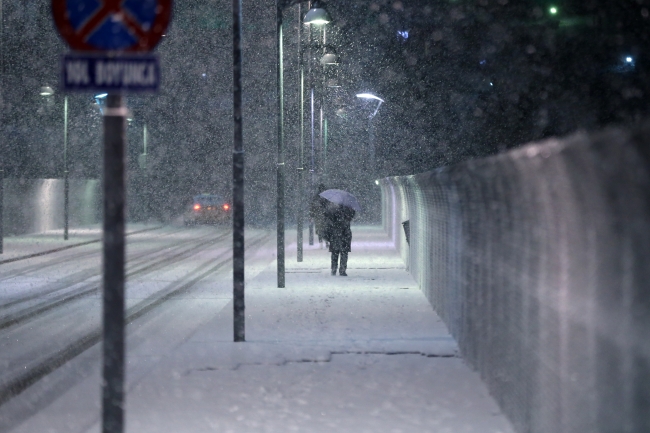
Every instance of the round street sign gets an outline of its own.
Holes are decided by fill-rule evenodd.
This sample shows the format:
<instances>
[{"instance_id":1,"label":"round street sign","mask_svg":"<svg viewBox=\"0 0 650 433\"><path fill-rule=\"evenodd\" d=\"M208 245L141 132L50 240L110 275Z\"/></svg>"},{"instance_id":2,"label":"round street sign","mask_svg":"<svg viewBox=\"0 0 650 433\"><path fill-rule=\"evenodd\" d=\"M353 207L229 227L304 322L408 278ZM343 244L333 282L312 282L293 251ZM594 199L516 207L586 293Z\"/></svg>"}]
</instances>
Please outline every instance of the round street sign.
<instances>
[{"instance_id":1,"label":"round street sign","mask_svg":"<svg viewBox=\"0 0 650 433\"><path fill-rule=\"evenodd\" d=\"M73 50L101 52L112 51L129 51L134 52L151 51L159 42L167 28L171 18L172 0L52 0L52 8L54 21L61 35Z\"/></svg>"}]
</instances>

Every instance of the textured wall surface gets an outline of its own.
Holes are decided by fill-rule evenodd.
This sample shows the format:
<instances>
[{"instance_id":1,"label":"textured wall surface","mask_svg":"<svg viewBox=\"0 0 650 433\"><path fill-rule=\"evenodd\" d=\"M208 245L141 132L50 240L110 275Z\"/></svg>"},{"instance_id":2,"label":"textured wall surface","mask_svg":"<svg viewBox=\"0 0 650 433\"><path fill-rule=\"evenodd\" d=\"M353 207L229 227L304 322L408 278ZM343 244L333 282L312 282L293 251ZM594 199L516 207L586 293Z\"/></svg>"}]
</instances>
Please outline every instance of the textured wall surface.
<instances>
[{"instance_id":1,"label":"textured wall surface","mask_svg":"<svg viewBox=\"0 0 650 433\"><path fill-rule=\"evenodd\" d=\"M13 235L42 232L55 229L62 229L64 225L64 181L59 179L4 179L4 211L3 215L5 235ZM98 180L70 179L69 184L69 227L75 227L98 223L101 221L101 207L100 184Z\"/></svg>"},{"instance_id":2,"label":"textured wall surface","mask_svg":"<svg viewBox=\"0 0 650 433\"><path fill-rule=\"evenodd\" d=\"M458 342L465 360L477 369L506 414L520 432L650 432L650 127L631 130L610 130L592 135L578 134L565 139L532 144L504 154L412 176L382 179L384 227L402 252L415 279ZM401 222L410 219L410 245L406 245Z\"/></svg>"}]
</instances>

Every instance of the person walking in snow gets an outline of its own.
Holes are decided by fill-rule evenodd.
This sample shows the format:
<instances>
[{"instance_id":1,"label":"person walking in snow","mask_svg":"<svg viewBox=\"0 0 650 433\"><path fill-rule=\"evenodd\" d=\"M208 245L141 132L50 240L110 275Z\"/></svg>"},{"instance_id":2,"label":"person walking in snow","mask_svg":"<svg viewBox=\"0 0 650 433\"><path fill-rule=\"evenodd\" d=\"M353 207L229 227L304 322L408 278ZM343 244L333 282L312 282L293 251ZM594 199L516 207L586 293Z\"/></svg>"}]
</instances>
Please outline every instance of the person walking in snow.
<instances>
[{"instance_id":1,"label":"person walking in snow","mask_svg":"<svg viewBox=\"0 0 650 433\"><path fill-rule=\"evenodd\" d=\"M350 225L352 219L354 218L355 212L352 208L328 202L324 214L326 223L325 230L325 238L329 243L329 250L331 253L331 275L336 275L337 269L340 276L347 276L346 269L347 269L348 253L351 252L351 245L352 235Z\"/></svg>"}]
</instances>

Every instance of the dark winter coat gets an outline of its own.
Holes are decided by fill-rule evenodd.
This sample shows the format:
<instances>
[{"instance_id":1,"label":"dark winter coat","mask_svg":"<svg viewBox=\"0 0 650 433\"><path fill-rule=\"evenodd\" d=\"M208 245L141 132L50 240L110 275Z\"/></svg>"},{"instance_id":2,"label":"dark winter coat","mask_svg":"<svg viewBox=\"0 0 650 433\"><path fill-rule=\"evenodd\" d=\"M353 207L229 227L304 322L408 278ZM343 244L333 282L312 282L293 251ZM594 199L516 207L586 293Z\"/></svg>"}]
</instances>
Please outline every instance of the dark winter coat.
<instances>
[{"instance_id":1,"label":"dark winter coat","mask_svg":"<svg viewBox=\"0 0 650 433\"><path fill-rule=\"evenodd\" d=\"M325 237L329 242L329 252L351 252L351 244L352 236L350 224L355 214L354 210L350 208L342 206L329 204L324 212L326 224L325 233Z\"/></svg>"}]
</instances>

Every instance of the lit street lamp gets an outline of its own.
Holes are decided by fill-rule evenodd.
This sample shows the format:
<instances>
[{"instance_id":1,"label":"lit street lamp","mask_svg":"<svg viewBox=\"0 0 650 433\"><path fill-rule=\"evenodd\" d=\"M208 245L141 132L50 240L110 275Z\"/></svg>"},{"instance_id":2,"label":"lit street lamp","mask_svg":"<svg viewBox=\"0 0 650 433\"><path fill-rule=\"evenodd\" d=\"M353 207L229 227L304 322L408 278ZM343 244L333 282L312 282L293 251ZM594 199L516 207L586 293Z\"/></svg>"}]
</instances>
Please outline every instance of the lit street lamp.
<instances>
[{"instance_id":1,"label":"lit street lamp","mask_svg":"<svg viewBox=\"0 0 650 433\"><path fill-rule=\"evenodd\" d=\"M106 99L108 95L107 93L104 93L96 95L94 97L96 104L99 109L101 114L103 115L105 103L106 103Z\"/></svg>"},{"instance_id":2,"label":"lit street lamp","mask_svg":"<svg viewBox=\"0 0 650 433\"><path fill-rule=\"evenodd\" d=\"M148 134L146 122L143 127L143 153L144 159L143 157L144 163L144 168L146 171L147 165L147 150Z\"/></svg>"},{"instance_id":3,"label":"lit street lamp","mask_svg":"<svg viewBox=\"0 0 650 433\"><path fill-rule=\"evenodd\" d=\"M358 98L371 101L372 100L378 101L377 105L373 113L369 117L369 122L368 126L369 136L370 157L371 167L370 167L373 177L375 174L375 155L374 132L374 124L373 119L376 115L381 105L385 101L379 97L371 93L360 93L355 96Z\"/></svg>"},{"instance_id":4,"label":"lit street lamp","mask_svg":"<svg viewBox=\"0 0 650 433\"><path fill-rule=\"evenodd\" d=\"M320 25L327 24L332 21L330 15L324 7L323 3L317 0L311 3L311 7L305 16L303 20L304 24L311 24Z\"/></svg>"},{"instance_id":5,"label":"lit street lamp","mask_svg":"<svg viewBox=\"0 0 650 433\"><path fill-rule=\"evenodd\" d=\"M368 136L369 156L370 166L366 174L371 178L366 180L376 180L377 176L376 163L375 134L375 123L374 119L376 116L380 107L385 101L381 98L371 93L360 93L355 96L362 100L366 101L366 107L371 109L376 102L374 109L368 117ZM375 209L368 214L372 215L377 215L379 214L377 206L380 204L380 198L377 189L373 188L367 198L372 198L368 203L368 208L373 208Z\"/></svg>"},{"instance_id":6,"label":"lit street lamp","mask_svg":"<svg viewBox=\"0 0 650 433\"><path fill-rule=\"evenodd\" d=\"M64 118L63 141L63 161L64 183L64 229L63 236L64 240L68 240L69 236L69 176L67 156L68 132L68 97L67 94L64 98ZM54 90L49 86L43 86L40 90L40 95L44 97L49 97L54 95Z\"/></svg>"},{"instance_id":7,"label":"lit street lamp","mask_svg":"<svg viewBox=\"0 0 650 433\"><path fill-rule=\"evenodd\" d=\"M303 262L303 257L304 241L303 236L304 226L303 228L305 206L304 199L304 108L304 102L305 98L304 91L305 72L304 61L304 55L302 45L303 26L298 24L298 48L300 79L300 135L298 171L298 199L297 222L297 262ZM302 9L300 4L298 4L298 23L302 18Z\"/></svg>"},{"instance_id":8,"label":"lit street lamp","mask_svg":"<svg viewBox=\"0 0 650 433\"><path fill-rule=\"evenodd\" d=\"M373 100L377 100L378 104L375 110L371 116L369 117L372 118L376 115L378 110L381 105L385 101L379 97L373 94L369 93L360 93L355 96L362 99Z\"/></svg>"},{"instance_id":9,"label":"lit street lamp","mask_svg":"<svg viewBox=\"0 0 650 433\"><path fill-rule=\"evenodd\" d=\"M329 45L325 46L323 55L320 59L320 65L337 65L339 62L339 57L337 53L335 48Z\"/></svg>"},{"instance_id":10,"label":"lit street lamp","mask_svg":"<svg viewBox=\"0 0 650 433\"><path fill-rule=\"evenodd\" d=\"M48 96L52 96L54 94L54 90L49 86L42 86L39 94L46 97Z\"/></svg>"},{"instance_id":11,"label":"lit street lamp","mask_svg":"<svg viewBox=\"0 0 650 433\"><path fill-rule=\"evenodd\" d=\"M319 61L323 69L321 86L320 109L320 117L321 123L320 127L321 149L321 161L323 177L327 178L327 156L328 134L328 124L327 111L325 105L325 93L329 88L340 87L337 78L331 78L329 71L338 66L340 58L333 46L329 45L324 45L323 54Z\"/></svg>"},{"instance_id":12,"label":"lit street lamp","mask_svg":"<svg viewBox=\"0 0 650 433\"><path fill-rule=\"evenodd\" d=\"M310 143L311 151L310 182L310 192L314 193L315 174L316 172L315 165L315 110L316 98L314 82L312 48L313 46L311 38L312 35L310 27L309 54L309 78L310 100ZM321 2L315 1L309 11L305 16L304 23L306 24L323 25L331 22L331 18ZM322 112L322 98L323 90L321 87L319 95L319 141L321 153L320 161L323 161L323 136L324 128ZM310 218L309 225L309 245L314 245L314 223ZM326 41L325 30L323 27L322 32L322 46L325 47ZM329 63L331 60L326 57L324 62Z\"/></svg>"},{"instance_id":13,"label":"lit street lamp","mask_svg":"<svg viewBox=\"0 0 650 433\"><path fill-rule=\"evenodd\" d=\"M68 234L69 226L69 180L68 159L67 155L68 135L68 98L67 94L64 98L64 151L63 155L64 159L64 220L64 240L68 240L69 232Z\"/></svg>"},{"instance_id":14,"label":"lit street lamp","mask_svg":"<svg viewBox=\"0 0 650 433\"><path fill-rule=\"evenodd\" d=\"M277 159L277 201L276 205L277 217L277 284L279 288L285 287L285 213L284 168L285 164L284 155L284 103L283 68L283 9L301 2L297 0L276 0L276 37L277 73L276 77L277 89L277 108L278 112L277 125L278 150ZM315 1L303 20L304 24L325 24L331 21L329 15L320 2Z\"/></svg>"}]
</instances>

